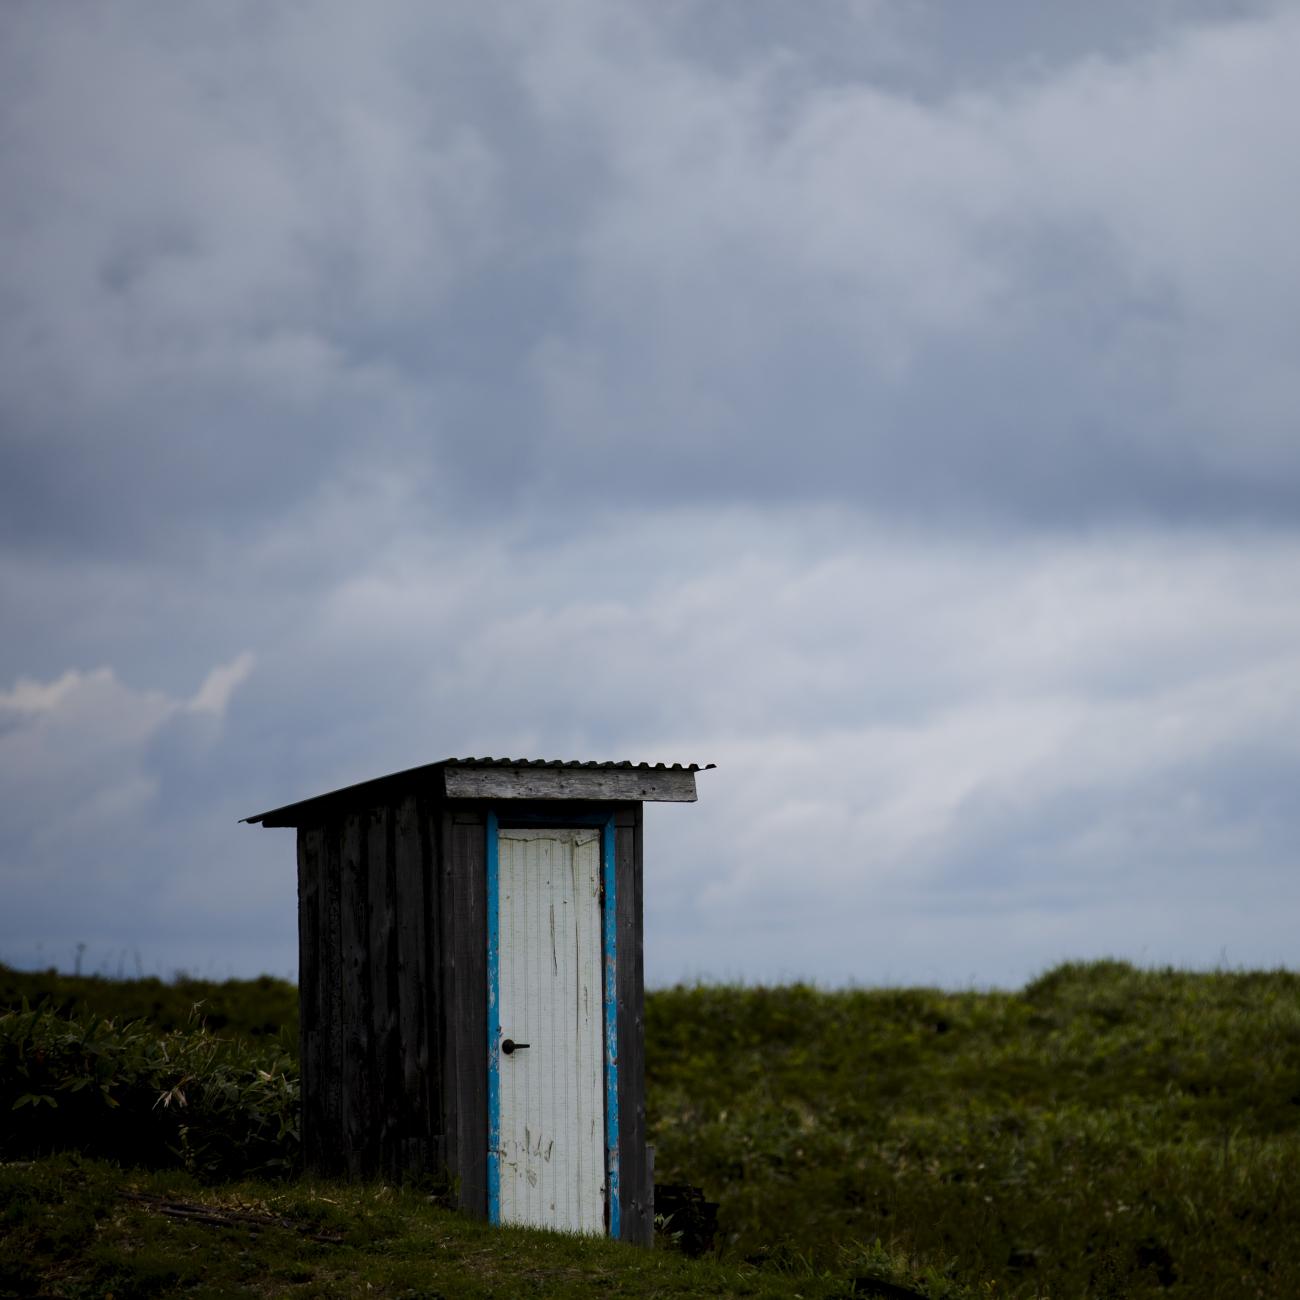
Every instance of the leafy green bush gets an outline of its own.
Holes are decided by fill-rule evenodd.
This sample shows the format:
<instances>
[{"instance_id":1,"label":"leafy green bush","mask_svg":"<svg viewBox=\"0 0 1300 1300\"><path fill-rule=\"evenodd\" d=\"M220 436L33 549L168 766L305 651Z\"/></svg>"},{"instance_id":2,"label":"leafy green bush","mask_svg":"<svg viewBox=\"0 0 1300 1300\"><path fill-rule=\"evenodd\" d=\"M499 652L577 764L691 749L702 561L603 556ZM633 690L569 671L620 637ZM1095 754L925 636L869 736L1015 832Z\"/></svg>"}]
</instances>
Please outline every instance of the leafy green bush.
<instances>
[{"instance_id":1,"label":"leafy green bush","mask_svg":"<svg viewBox=\"0 0 1300 1300\"><path fill-rule=\"evenodd\" d=\"M202 1026L162 1032L143 1022L121 1024L93 1017L83 1021L68 1020L49 1007L25 1009L0 1016L0 1157L9 1158L73 1149L127 1163L158 1167L179 1165L204 1178L288 1173L297 1166L299 1151L299 1088L295 1063L277 1047L252 1047L216 1036Z\"/></svg>"}]
</instances>

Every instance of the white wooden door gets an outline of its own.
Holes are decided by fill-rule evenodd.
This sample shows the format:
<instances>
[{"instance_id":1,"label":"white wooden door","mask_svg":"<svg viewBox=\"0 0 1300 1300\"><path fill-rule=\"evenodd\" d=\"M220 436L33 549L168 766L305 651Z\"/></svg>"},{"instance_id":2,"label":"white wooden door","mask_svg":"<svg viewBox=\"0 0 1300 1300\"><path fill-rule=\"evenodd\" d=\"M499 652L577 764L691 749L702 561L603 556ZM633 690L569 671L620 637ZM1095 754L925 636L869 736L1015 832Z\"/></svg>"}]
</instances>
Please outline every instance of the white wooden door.
<instances>
[{"instance_id":1,"label":"white wooden door","mask_svg":"<svg viewBox=\"0 0 1300 1300\"><path fill-rule=\"evenodd\" d=\"M600 832L595 828L501 829L498 836L499 1046L520 1045L497 1053L499 1124L497 1153L500 1221L596 1234L605 1232L605 1172L604 1023Z\"/></svg>"}]
</instances>

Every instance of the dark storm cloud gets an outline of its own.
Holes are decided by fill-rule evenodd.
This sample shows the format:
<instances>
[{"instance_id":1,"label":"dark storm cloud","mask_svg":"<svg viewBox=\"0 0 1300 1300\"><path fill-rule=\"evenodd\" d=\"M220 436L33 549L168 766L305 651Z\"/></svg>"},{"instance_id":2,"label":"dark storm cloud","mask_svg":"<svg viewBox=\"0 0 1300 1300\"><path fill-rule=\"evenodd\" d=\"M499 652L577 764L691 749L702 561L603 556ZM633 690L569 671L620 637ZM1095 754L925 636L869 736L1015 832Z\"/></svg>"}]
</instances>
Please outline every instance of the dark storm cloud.
<instances>
[{"instance_id":1,"label":"dark storm cloud","mask_svg":"<svg viewBox=\"0 0 1300 1300\"><path fill-rule=\"evenodd\" d=\"M1286 352L1269 347L1297 279L1289 236L1260 213L1291 210L1297 180L1265 146L1294 108L1286 52L1300 41L1289 17L1197 29L1222 7L1179 9L1183 30L1109 9L1050 26L1010 8L978 25L1005 38L1007 58L1050 57L1037 79L996 86L998 42L931 8L840 7L841 20L949 67L990 69L979 90L922 104L870 77L789 87L762 64L793 41L787 10L763 8L743 38L755 61L738 68L701 63L690 36L740 46L724 15L678 5L661 31L648 10L556 5L524 39L495 15L393 9L389 23L361 23L342 10L187 22L148 4L8 15L3 298L4 529L10 546L183 546L196 528L241 533L342 475L385 464L421 486L432 511L470 516L492 499L560 501L574 486L617 501L833 500L877 511L1007 521L1296 516L1300 474L1287 420L1298 394ZM1232 256L1231 282L1202 265ZM1232 116L1205 108L1231 96Z\"/></svg>"},{"instance_id":2,"label":"dark storm cloud","mask_svg":"<svg viewBox=\"0 0 1300 1300\"><path fill-rule=\"evenodd\" d=\"M1277 10L1272 0L1168 0L1138 5L1115 0L1065 8L1023 0L1002 0L995 6L951 6L939 0L837 0L818 6L817 21L809 21L807 13L780 0L669 0L663 5L674 46L680 54L735 73L761 59L780 59L791 65L790 74L810 77L822 83L872 81L911 96L937 97L1017 79L1042 79L1081 59L1128 57L1164 43L1179 26L1254 18Z\"/></svg>"},{"instance_id":3,"label":"dark storm cloud","mask_svg":"<svg viewBox=\"0 0 1300 1300\"><path fill-rule=\"evenodd\" d=\"M538 358L557 450L547 461L564 469L585 451L599 470L634 462L632 482L685 492L839 499L904 516L990 516L1011 523L1132 518L1296 517L1297 454L1286 411L1297 394L1280 340L1294 333L1295 258L1276 216L1295 196L1295 169L1274 169L1291 81L1275 44L1296 38L1295 23L1285 19L1210 35L1194 32L1128 64L1089 61L1051 81L921 106L865 84L803 94L775 136L760 129L766 82L725 83L673 69L672 96L628 93L625 113L610 113L611 156L624 158L623 187L596 215L585 295L586 331L548 340ZM1204 88L1213 81L1233 107L1226 115Z\"/></svg>"}]
</instances>

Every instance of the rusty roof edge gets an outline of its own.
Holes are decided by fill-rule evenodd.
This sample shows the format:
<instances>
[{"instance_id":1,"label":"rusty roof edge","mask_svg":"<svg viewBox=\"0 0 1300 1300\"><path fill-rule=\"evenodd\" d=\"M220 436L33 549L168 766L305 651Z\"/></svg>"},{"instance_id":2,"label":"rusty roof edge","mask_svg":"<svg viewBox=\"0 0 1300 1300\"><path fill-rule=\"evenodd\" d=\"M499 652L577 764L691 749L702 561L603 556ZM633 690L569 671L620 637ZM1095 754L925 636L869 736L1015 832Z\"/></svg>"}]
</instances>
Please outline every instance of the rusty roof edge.
<instances>
[{"instance_id":1,"label":"rusty roof edge","mask_svg":"<svg viewBox=\"0 0 1300 1300\"><path fill-rule=\"evenodd\" d=\"M239 820L239 824L264 824L268 818L275 818L273 825L288 825L282 818L316 804L421 776L448 767L522 767L603 770L682 771L696 772L716 769L716 764L679 763L582 760L495 758L486 757L450 758L402 770L304 798Z\"/></svg>"}]
</instances>

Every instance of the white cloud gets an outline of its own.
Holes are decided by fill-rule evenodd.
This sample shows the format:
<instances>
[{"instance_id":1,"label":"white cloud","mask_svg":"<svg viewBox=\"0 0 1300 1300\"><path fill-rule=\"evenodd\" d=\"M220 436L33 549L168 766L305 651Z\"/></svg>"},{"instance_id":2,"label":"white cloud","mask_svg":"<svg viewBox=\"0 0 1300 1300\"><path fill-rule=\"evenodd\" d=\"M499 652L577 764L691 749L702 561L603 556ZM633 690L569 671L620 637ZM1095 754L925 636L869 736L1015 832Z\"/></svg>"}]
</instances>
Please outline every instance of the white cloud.
<instances>
[{"instance_id":1,"label":"white cloud","mask_svg":"<svg viewBox=\"0 0 1300 1300\"><path fill-rule=\"evenodd\" d=\"M85 685L112 682L112 670L104 667L85 674L71 669L54 681L46 683L20 676L11 691L0 691L0 711L27 715L53 712L72 694Z\"/></svg>"},{"instance_id":2,"label":"white cloud","mask_svg":"<svg viewBox=\"0 0 1300 1300\"><path fill-rule=\"evenodd\" d=\"M232 694L249 677L255 662L255 656L250 652L244 652L229 664L216 666L206 678L193 698L184 706L191 711L221 716L225 713Z\"/></svg>"},{"instance_id":3,"label":"white cloud","mask_svg":"<svg viewBox=\"0 0 1300 1300\"><path fill-rule=\"evenodd\" d=\"M20 678L12 690L0 694L0 785L10 833L47 839L93 831L100 818L117 824L145 814L157 787L157 773L150 770L150 748L172 725L192 713L219 722L233 693L251 672L253 657L246 653L212 670L192 699L177 699L157 690L126 685L109 666L86 672L71 670L49 683Z\"/></svg>"},{"instance_id":4,"label":"white cloud","mask_svg":"<svg viewBox=\"0 0 1300 1300\"><path fill-rule=\"evenodd\" d=\"M0 959L33 960L36 945L44 945L51 959L66 962L78 940L93 944L94 962L132 948L167 972L200 956L191 945L192 936L224 911L257 933L260 921L243 913L263 891L249 880L245 898L223 896L233 882L242 882L259 859L251 850L244 863L220 863L221 850L211 844L213 829L234 817L222 816L222 796L203 791L178 799L176 778L200 779L220 740L220 724L232 694L251 671L252 656L215 668L190 700L125 684L111 668L68 672L48 684L27 679L0 695L0 805L6 810L0 840L0 871L6 902L0 925ZM203 956L216 959L224 946L218 941Z\"/></svg>"}]
</instances>

